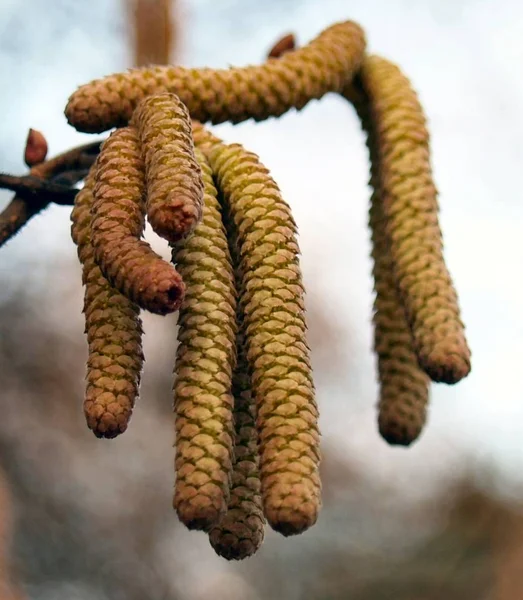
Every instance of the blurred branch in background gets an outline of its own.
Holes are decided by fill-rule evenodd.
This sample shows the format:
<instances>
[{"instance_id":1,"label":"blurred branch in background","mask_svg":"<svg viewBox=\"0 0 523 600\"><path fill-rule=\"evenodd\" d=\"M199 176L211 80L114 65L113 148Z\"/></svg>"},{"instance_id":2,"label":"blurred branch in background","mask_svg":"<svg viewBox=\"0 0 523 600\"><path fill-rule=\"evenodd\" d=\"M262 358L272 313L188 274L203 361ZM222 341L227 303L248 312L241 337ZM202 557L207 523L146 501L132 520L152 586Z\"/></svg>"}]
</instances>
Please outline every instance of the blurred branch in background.
<instances>
[{"instance_id":1,"label":"blurred branch in background","mask_svg":"<svg viewBox=\"0 0 523 600\"><path fill-rule=\"evenodd\" d=\"M172 57L175 52L178 38L173 5L175 0L126 0L126 7L131 25L130 30L132 37L134 66L143 66L151 64L167 64L172 61Z\"/></svg>"},{"instance_id":2,"label":"blurred branch in background","mask_svg":"<svg viewBox=\"0 0 523 600\"><path fill-rule=\"evenodd\" d=\"M4 471L0 467L0 597L3 600L22 600L23 596L15 587L12 580L11 555L12 522L13 518L12 513L12 499L8 480Z\"/></svg>"}]
</instances>

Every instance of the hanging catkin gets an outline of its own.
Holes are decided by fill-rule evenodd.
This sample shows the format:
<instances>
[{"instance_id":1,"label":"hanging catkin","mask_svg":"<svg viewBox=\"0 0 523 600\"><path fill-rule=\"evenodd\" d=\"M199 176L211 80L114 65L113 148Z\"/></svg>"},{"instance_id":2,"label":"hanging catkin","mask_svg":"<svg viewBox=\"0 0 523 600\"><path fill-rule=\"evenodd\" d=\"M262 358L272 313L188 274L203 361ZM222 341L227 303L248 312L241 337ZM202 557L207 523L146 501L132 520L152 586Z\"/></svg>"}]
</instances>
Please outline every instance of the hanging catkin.
<instances>
[{"instance_id":1,"label":"hanging catkin","mask_svg":"<svg viewBox=\"0 0 523 600\"><path fill-rule=\"evenodd\" d=\"M203 218L193 234L174 248L173 259L186 283L186 295L179 314L179 343L175 368L174 402L176 434L175 484L174 505L181 521L190 528L208 530L215 525L226 512L231 479L233 442L233 398L231 392L231 380L236 358L235 347L236 332L236 296L231 259L210 168L200 151L196 150L204 180L204 201Z\"/></svg>"},{"instance_id":2,"label":"hanging catkin","mask_svg":"<svg viewBox=\"0 0 523 600\"><path fill-rule=\"evenodd\" d=\"M369 216L372 244L373 271L375 294L373 321L374 325L374 347L378 360L379 391L378 414L378 425L381 436L390 444L408 445L417 439L425 424L429 392L429 379L419 365L414 348L412 333L406 319L405 312L397 291L393 275L393 266L390 256L390 246L386 232L386 223L382 208L383 200L379 182L379 155L377 151L374 128L377 124L373 122L368 100L358 84L358 80L344 91L344 96L353 103L367 137L367 143L371 165L371 175L369 184L373 191L371 198Z\"/></svg>"},{"instance_id":3,"label":"hanging catkin","mask_svg":"<svg viewBox=\"0 0 523 600\"><path fill-rule=\"evenodd\" d=\"M429 151L429 138L422 109L408 80L395 65L379 56L365 57L359 76L361 85L369 101L369 110L375 131L375 141L379 164L379 178L383 215L385 220L395 281L412 331L416 352L420 365L435 382L455 383L467 375L470 369L470 356L459 311L457 296L443 258L441 233L438 221L437 193L432 179Z\"/></svg>"},{"instance_id":4,"label":"hanging catkin","mask_svg":"<svg viewBox=\"0 0 523 600\"><path fill-rule=\"evenodd\" d=\"M193 231L202 216L203 188L201 169L195 158L191 121L187 109L174 94L163 93L145 98L138 106L133 116L132 122L138 129L144 155L147 189L147 218L156 233L170 242L174 243Z\"/></svg>"},{"instance_id":5,"label":"hanging catkin","mask_svg":"<svg viewBox=\"0 0 523 600\"><path fill-rule=\"evenodd\" d=\"M250 119L261 120L282 115L292 108L301 109L312 99L318 99L330 92L338 92L349 82L361 63L365 47L365 36L360 26L351 20L330 26L306 46L260 66L226 69L189 69L177 66L154 66L112 75L81 86L70 98L65 112L69 123L79 131L96 133L127 124L139 102L148 95L169 92L176 94L188 108L192 118L202 122L222 123L226 121L237 123Z\"/></svg>"},{"instance_id":6,"label":"hanging catkin","mask_svg":"<svg viewBox=\"0 0 523 600\"><path fill-rule=\"evenodd\" d=\"M283 200L277 187L255 155L235 145L214 145L208 154L212 168L237 231L237 241L240 253L240 269L243 275L241 303L244 319L248 362L252 377L252 389L256 400L263 504L265 515L271 527L285 535L300 533L315 523L320 506L319 449L318 415L314 395L308 347L306 343L303 292L294 223L288 206Z\"/></svg>"},{"instance_id":7,"label":"hanging catkin","mask_svg":"<svg viewBox=\"0 0 523 600\"><path fill-rule=\"evenodd\" d=\"M168 263L152 250L148 243L140 240L144 228L145 212L145 169L137 133L131 126L114 131L103 144L97 162L95 175L94 200L91 208L92 218L92 241L97 262L102 272L112 285L142 308L158 314L167 314L178 309L183 298L184 286L180 276L172 265Z\"/></svg>"},{"instance_id":8,"label":"hanging catkin","mask_svg":"<svg viewBox=\"0 0 523 600\"><path fill-rule=\"evenodd\" d=\"M138 392L143 361L141 323L138 306L111 286L96 263L91 240L91 216L90 211L93 200L94 174L95 164L85 181L84 188L77 194L72 215L72 237L78 248L78 255L83 267L83 282L85 286L84 310L89 351L87 367L87 386L84 409L88 425L97 437L113 438L126 430Z\"/></svg>"},{"instance_id":9,"label":"hanging catkin","mask_svg":"<svg viewBox=\"0 0 523 600\"><path fill-rule=\"evenodd\" d=\"M216 527L209 532L210 543L218 554L229 560L234 559L239 560L253 555L263 543L265 522L262 503L256 423L256 410L255 401L251 389L251 379L246 355L245 324L241 308L238 303L237 308L238 331L236 344L237 352L237 361L232 380L232 390L234 398L234 411L235 443L232 481L227 512ZM244 278L240 270L236 231L230 219L225 220L232 260L235 268L235 279L236 289L240 290Z\"/></svg>"}]
</instances>

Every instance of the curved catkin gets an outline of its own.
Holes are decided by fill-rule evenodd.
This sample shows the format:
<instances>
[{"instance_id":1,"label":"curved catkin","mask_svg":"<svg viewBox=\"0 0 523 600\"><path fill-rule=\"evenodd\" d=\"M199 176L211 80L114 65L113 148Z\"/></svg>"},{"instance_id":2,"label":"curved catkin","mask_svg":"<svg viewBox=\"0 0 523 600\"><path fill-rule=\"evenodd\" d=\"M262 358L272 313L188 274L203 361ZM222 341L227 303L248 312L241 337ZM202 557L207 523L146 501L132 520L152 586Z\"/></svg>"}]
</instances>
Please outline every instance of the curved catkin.
<instances>
[{"instance_id":1,"label":"curved catkin","mask_svg":"<svg viewBox=\"0 0 523 600\"><path fill-rule=\"evenodd\" d=\"M236 315L236 298L231 260L216 191L209 166L201 153L197 149L196 153L202 169L204 184L204 200L203 219L191 236L177 244L173 250L173 259L186 283L186 295L179 314L179 343L175 368L174 402L176 437L176 455L175 462L176 478L173 504L181 521L189 528L208 530L214 526L226 512L232 471L233 435L233 398L231 392L231 380L235 361Z\"/></svg>"},{"instance_id":2,"label":"curved catkin","mask_svg":"<svg viewBox=\"0 0 523 600\"><path fill-rule=\"evenodd\" d=\"M420 364L434 382L456 383L470 372L470 352L465 337L459 309L457 296L443 258L441 232L438 221L437 193L432 179L429 151L429 138L422 109L408 80L395 65L380 57L372 56L365 59L358 77L369 103L370 115L374 126L376 147L379 163L379 180L382 197L382 208L385 219L395 280L413 334L415 350Z\"/></svg>"},{"instance_id":3,"label":"curved catkin","mask_svg":"<svg viewBox=\"0 0 523 600\"><path fill-rule=\"evenodd\" d=\"M370 185L373 190L371 198L369 214L369 225L371 230L374 286L375 296L373 320L374 324L374 347L378 360L379 393L378 412L378 424L380 435L391 445L409 445L418 438L425 424L429 397L429 378L419 365L415 350L411 331L395 283L385 220L382 208L383 200L379 184L379 161L372 120L369 113L369 104L361 90L355 85L346 91L346 96L354 105L366 133L371 165Z\"/></svg>"},{"instance_id":4,"label":"curved catkin","mask_svg":"<svg viewBox=\"0 0 523 600\"><path fill-rule=\"evenodd\" d=\"M349 82L361 63L365 47L365 36L360 26L348 20L329 27L306 46L259 66L225 69L189 69L177 66L158 66L136 69L106 77L81 86L70 98L65 111L68 121L79 131L96 133L127 124L139 102L148 95L169 92L176 94L188 108L192 118L203 122L222 123L226 121L238 123L251 118L260 121L272 116L280 116L291 108L302 109L311 99L319 99L327 93L339 91Z\"/></svg>"},{"instance_id":5,"label":"curved catkin","mask_svg":"<svg viewBox=\"0 0 523 600\"><path fill-rule=\"evenodd\" d=\"M184 287L181 277L174 267L153 251L147 242L140 240L144 228L145 214L145 169L137 133L131 126L114 131L103 144L96 164L94 194L94 200L91 207L92 223L92 241L96 259L104 275L114 287L141 307L154 313L163 315L177 310L183 301Z\"/></svg>"},{"instance_id":6,"label":"curved catkin","mask_svg":"<svg viewBox=\"0 0 523 600\"><path fill-rule=\"evenodd\" d=\"M263 514L259 468L259 459L256 424L256 411L255 400L251 391L251 379L246 355L245 338L245 326L241 309L238 304L237 311L238 334L236 343L237 353L237 361L232 380L232 391L234 398L234 415L235 437L234 460L229 502L226 513L217 525L209 533L210 543L219 555L229 560L240 560L253 555L263 543L265 520ZM239 254L236 242L236 233L231 222L226 224L235 274L236 289L240 290L243 277L239 267Z\"/></svg>"},{"instance_id":7,"label":"curved catkin","mask_svg":"<svg viewBox=\"0 0 523 600\"><path fill-rule=\"evenodd\" d=\"M111 286L98 267L91 242L91 218L90 209L93 201L94 165L81 191L77 194L72 215L72 237L78 248L78 255L83 267L83 282L85 286L84 310L89 351L87 366L87 386L84 408L88 426L97 437L113 438L126 430L138 392L143 361L142 342L142 330L138 306Z\"/></svg>"},{"instance_id":8,"label":"curved catkin","mask_svg":"<svg viewBox=\"0 0 523 600\"><path fill-rule=\"evenodd\" d=\"M200 166L195 159L191 120L186 108L174 94L163 93L145 98L138 106L133 116L132 122L138 129L144 155L147 186L147 218L156 233L170 242L174 243L193 231L202 216L203 196L203 184Z\"/></svg>"},{"instance_id":9,"label":"curved catkin","mask_svg":"<svg viewBox=\"0 0 523 600\"><path fill-rule=\"evenodd\" d=\"M320 508L319 447L318 415L314 394L304 313L304 293L299 266L295 227L289 208L271 177L255 155L235 144L213 146L208 156L226 205L237 231L243 277L241 296L241 308L244 318L248 360L252 378L252 389L256 401L262 490L264 513L271 527L285 535L298 534L315 523Z\"/></svg>"}]
</instances>

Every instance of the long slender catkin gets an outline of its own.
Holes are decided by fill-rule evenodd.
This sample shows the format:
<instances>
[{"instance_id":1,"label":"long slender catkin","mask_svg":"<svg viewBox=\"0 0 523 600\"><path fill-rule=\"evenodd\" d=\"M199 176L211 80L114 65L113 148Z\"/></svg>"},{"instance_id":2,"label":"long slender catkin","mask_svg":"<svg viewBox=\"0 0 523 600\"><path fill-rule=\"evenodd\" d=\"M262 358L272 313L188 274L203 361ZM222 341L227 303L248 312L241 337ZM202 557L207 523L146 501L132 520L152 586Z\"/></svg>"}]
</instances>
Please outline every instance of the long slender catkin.
<instances>
[{"instance_id":1,"label":"long slender catkin","mask_svg":"<svg viewBox=\"0 0 523 600\"><path fill-rule=\"evenodd\" d=\"M72 213L72 237L78 248L78 255L83 268L83 282L85 286L84 310L89 351L87 366L87 386L84 408L88 426L97 437L113 438L126 430L138 392L143 361L142 342L142 330L138 306L114 288L103 275L95 260L94 251L91 241L91 216L90 211L93 200L94 174L95 164L85 181L84 187L77 195Z\"/></svg>"},{"instance_id":2,"label":"long slender catkin","mask_svg":"<svg viewBox=\"0 0 523 600\"><path fill-rule=\"evenodd\" d=\"M197 149L196 153L202 170L204 185L204 201L203 218L192 235L174 247L173 258L186 284L186 295L179 314L179 343L175 368L174 402L176 437L176 455L175 462L176 478L173 504L181 521L189 528L208 530L217 524L226 511L232 472L233 448L233 398L231 392L231 381L236 358L235 346L236 332L236 297L231 259L210 168L202 154Z\"/></svg>"},{"instance_id":3,"label":"long slender catkin","mask_svg":"<svg viewBox=\"0 0 523 600\"><path fill-rule=\"evenodd\" d=\"M146 96L166 92L175 93L188 108L192 118L203 122L222 123L226 121L237 123L248 119L263 120L273 116L280 116L291 108L302 109L311 99L319 99L327 93L339 91L349 82L361 63L365 47L365 38L361 27L354 22L348 21L327 28L307 46L259 66L225 69L189 69L177 66L154 66L112 75L81 86L70 98L65 111L68 120L77 130L87 132L102 132L128 123L138 103Z\"/></svg>"},{"instance_id":4,"label":"long slender catkin","mask_svg":"<svg viewBox=\"0 0 523 600\"><path fill-rule=\"evenodd\" d=\"M248 361L252 379L252 389L256 400L262 492L264 512L271 527L285 535L298 534L315 523L320 508L319 449L318 413L315 400L306 334L303 297L304 293L299 266L295 227L288 205L284 202L276 185L256 156L234 144L213 146L208 155L225 203L237 230L237 241L240 253L240 269L242 273L241 306L244 318Z\"/></svg>"},{"instance_id":5,"label":"long slender catkin","mask_svg":"<svg viewBox=\"0 0 523 600\"><path fill-rule=\"evenodd\" d=\"M210 543L219 555L229 560L233 559L240 560L253 555L263 543L265 519L263 513L259 467L259 457L256 424L256 411L255 400L251 390L251 380L246 353L245 324L240 304L237 304L237 312L238 334L236 343L237 355L237 363L233 373L232 384L232 391L234 398L234 415L235 437L234 460L229 502L226 513L217 525L209 533ZM225 215L225 221L232 261L234 266L236 290L240 290L244 278L240 268L240 263L236 229L230 219Z\"/></svg>"},{"instance_id":6,"label":"long slender catkin","mask_svg":"<svg viewBox=\"0 0 523 600\"><path fill-rule=\"evenodd\" d=\"M152 227L156 233L170 242L174 243L193 231L202 216L203 194L203 184L200 166L195 159L191 120L186 108L174 94L162 93L145 98L138 106L133 116L132 122L138 129L144 155L147 186L147 215Z\"/></svg>"},{"instance_id":7,"label":"long slender catkin","mask_svg":"<svg viewBox=\"0 0 523 600\"><path fill-rule=\"evenodd\" d=\"M97 162L95 174L94 199L91 207L92 223L92 239L96 260L102 272L114 287L142 308L158 314L167 314L178 309L183 299L184 285L176 269L152 250L148 243L140 239L143 232L145 220L145 168L137 132L132 126L116 130L103 144Z\"/></svg>"},{"instance_id":8,"label":"long slender catkin","mask_svg":"<svg viewBox=\"0 0 523 600\"><path fill-rule=\"evenodd\" d=\"M420 365L435 382L456 383L470 372L470 352L465 337L459 309L457 296L443 258L441 232L438 221L437 191L432 180L429 151L429 138L422 109L409 81L393 63L376 56L367 56L358 76L369 103L369 109L375 132L375 142L379 163L379 184L395 282L414 338L414 345Z\"/></svg>"},{"instance_id":9,"label":"long slender catkin","mask_svg":"<svg viewBox=\"0 0 523 600\"><path fill-rule=\"evenodd\" d=\"M412 334L396 286L393 274L393 265L390 255L390 244L387 236L385 219L382 208L383 202L383 194L380 190L379 169L379 155L377 148L373 121L368 101L357 81L345 91L345 97L352 102L358 114L367 137L371 169L370 185L373 191L371 197L369 215L369 225L371 230L374 286L375 296L373 320L374 324L374 347L378 360L379 398L378 407L378 425L381 436L390 444L409 445L419 437L425 423L429 396L429 379L419 365L414 346Z\"/></svg>"}]
</instances>

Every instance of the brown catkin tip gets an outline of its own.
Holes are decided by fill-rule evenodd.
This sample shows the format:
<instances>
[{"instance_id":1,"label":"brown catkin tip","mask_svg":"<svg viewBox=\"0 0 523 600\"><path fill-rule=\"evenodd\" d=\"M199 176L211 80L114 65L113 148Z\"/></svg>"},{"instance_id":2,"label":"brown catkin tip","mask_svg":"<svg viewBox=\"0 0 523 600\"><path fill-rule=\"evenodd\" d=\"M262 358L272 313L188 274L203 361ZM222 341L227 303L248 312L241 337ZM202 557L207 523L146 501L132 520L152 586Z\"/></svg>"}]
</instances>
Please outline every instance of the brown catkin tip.
<instances>
[{"instance_id":1,"label":"brown catkin tip","mask_svg":"<svg viewBox=\"0 0 523 600\"><path fill-rule=\"evenodd\" d=\"M188 238L179 242L173 249L173 259L186 283L186 295L179 314L179 343L175 368L174 400L176 439L176 453L175 464L176 478L173 503L180 519L190 529L210 530L226 513L232 472L233 448L233 399L231 391L232 372L235 364L236 298L231 260L216 191L209 166L201 153L196 151L202 169L204 185L204 204L202 221Z\"/></svg>"},{"instance_id":2,"label":"brown catkin tip","mask_svg":"<svg viewBox=\"0 0 523 600\"><path fill-rule=\"evenodd\" d=\"M419 365L414 348L412 335L395 283L385 220L382 209L383 199L379 190L379 160L368 100L358 87L353 86L347 96L354 105L366 133L371 165L370 185L373 190L370 206L369 219L372 241L373 274L375 283L374 324L374 347L378 360L379 393L378 412L378 425L380 434L391 445L409 445L418 438L425 424L429 394L429 379Z\"/></svg>"},{"instance_id":3,"label":"brown catkin tip","mask_svg":"<svg viewBox=\"0 0 523 600\"><path fill-rule=\"evenodd\" d=\"M315 401L304 312L304 293L298 259L299 251L295 234L295 225L288 205L284 202L276 185L256 155L245 151L240 145L215 145L209 153L209 159L236 231L241 260L240 269L243 274L240 302L244 318L248 362L252 378L252 389L256 402L263 504L265 516L272 528L285 535L301 533L316 522L320 507L319 450L318 412Z\"/></svg>"},{"instance_id":4,"label":"brown catkin tip","mask_svg":"<svg viewBox=\"0 0 523 600\"><path fill-rule=\"evenodd\" d=\"M91 218L90 209L93 201L94 169L93 165L81 191L77 194L72 214L72 237L78 248L79 259L83 266L83 282L85 286L84 310L89 351L87 367L87 386L84 408L88 426L97 437L113 438L126 430L138 392L143 361L142 342L142 330L138 306L111 286L100 270L95 260L91 239Z\"/></svg>"},{"instance_id":5,"label":"brown catkin tip","mask_svg":"<svg viewBox=\"0 0 523 600\"><path fill-rule=\"evenodd\" d=\"M235 442L233 471L229 502L226 513L217 526L209 532L210 543L217 553L228 560L240 560L252 556L259 548L263 542L265 521L262 503L256 423L256 413L255 400L251 391L251 380L246 356L244 323L242 312L238 304L237 309L238 332L236 345L237 351L237 361L232 380L232 391L234 398L234 412ZM240 289L243 277L239 267L239 254L236 242L236 234L231 223L226 224L232 260L234 265L236 289Z\"/></svg>"},{"instance_id":6,"label":"brown catkin tip","mask_svg":"<svg viewBox=\"0 0 523 600\"><path fill-rule=\"evenodd\" d=\"M312 99L318 99L330 92L339 92L352 78L363 58L365 47L365 36L360 26L348 20L329 27L306 46L286 53L280 58L259 66L224 69L189 69L177 66L158 66L136 69L106 77L81 86L70 98L65 111L68 122L80 131L98 133L128 123L136 107L144 97L165 92L175 93L188 108L192 118L202 122L222 123L228 121L238 123L252 118L259 121L272 116L280 116L292 108L301 109Z\"/></svg>"},{"instance_id":7,"label":"brown catkin tip","mask_svg":"<svg viewBox=\"0 0 523 600\"><path fill-rule=\"evenodd\" d=\"M191 122L188 111L181 101L173 94L164 93L148 97L141 102L133 117L133 123L138 129L144 155L147 186L147 217L156 233L170 242L174 243L193 231L202 216L203 196L203 186L201 169L195 158Z\"/></svg>"},{"instance_id":8,"label":"brown catkin tip","mask_svg":"<svg viewBox=\"0 0 523 600\"><path fill-rule=\"evenodd\" d=\"M145 210L145 169L137 133L131 126L114 131L104 143L96 163L94 197L91 208L92 220L92 238L96 259L103 273L114 287L141 307L154 313L164 315L178 309L183 299L184 287L181 277L174 267L153 251L147 242L140 240L144 228Z\"/></svg>"},{"instance_id":9,"label":"brown catkin tip","mask_svg":"<svg viewBox=\"0 0 523 600\"><path fill-rule=\"evenodd\" d=\"M395 281L413 334L415 350L420 364L434 382L456 383L470 372L470 351L466 341L455 289L444 261L441 232L438 221L437 192L432 179L429 150L429 138L422 109L409 81L394 64L376 55L364 59L358 80L368 100L370 116L374 127L379 176L379 185Z\"/></svg>"}]
</instances>

